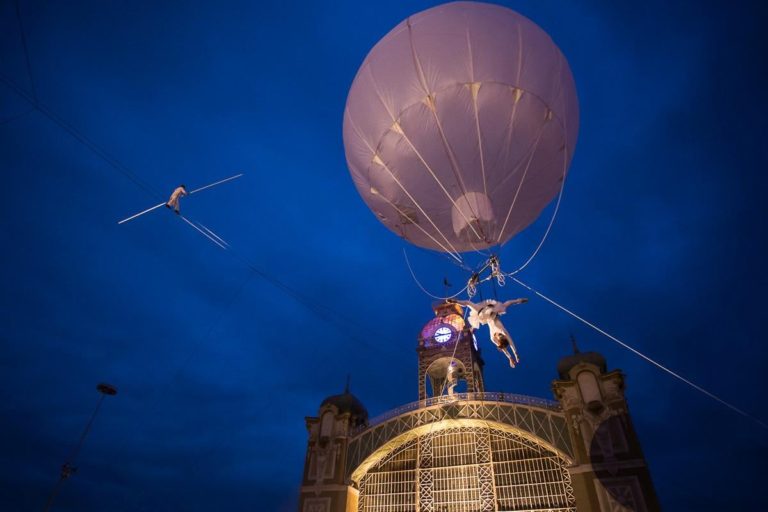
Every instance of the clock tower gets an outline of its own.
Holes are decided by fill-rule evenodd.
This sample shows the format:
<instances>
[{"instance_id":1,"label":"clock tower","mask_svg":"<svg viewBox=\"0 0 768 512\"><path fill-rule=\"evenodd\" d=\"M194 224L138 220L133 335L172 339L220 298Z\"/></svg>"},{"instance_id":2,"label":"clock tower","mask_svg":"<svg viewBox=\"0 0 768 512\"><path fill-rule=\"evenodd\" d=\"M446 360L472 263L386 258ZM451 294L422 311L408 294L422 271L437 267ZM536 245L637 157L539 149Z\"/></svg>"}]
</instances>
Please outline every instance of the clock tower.
<instances>
[{"instance_id":1,"label":"clock tower","mask_svg":"<svg viewBox=\"0 0 768 512\"><path fill-rule=\"evenodd\" d=\"M418 341L419 401L453 391L453 387L462 383L466 383L466 392L484 392L482 369L484 364L470 327L464 319L462 307L456 304L444 302L433 303L435 317L422 328Z\"/></svg>"}]
</instances>

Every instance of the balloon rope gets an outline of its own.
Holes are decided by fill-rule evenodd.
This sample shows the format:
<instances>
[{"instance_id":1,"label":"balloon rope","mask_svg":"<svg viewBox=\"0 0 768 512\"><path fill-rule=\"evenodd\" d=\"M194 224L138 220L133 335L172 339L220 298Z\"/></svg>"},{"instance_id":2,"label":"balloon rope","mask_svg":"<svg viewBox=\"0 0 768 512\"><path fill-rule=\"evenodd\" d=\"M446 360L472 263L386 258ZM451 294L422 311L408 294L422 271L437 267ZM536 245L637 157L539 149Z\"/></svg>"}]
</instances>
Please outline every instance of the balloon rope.
<instances>
[{"instance_id":1,"label":"balloon rope","mask_svg":"<svg viewBox=\"0 0 768 512\"><path fill-rule=\"evenodd\" d=\"M431 293L425 289L419 281L414 272L411 265L405 248L403 248L403 252L407 266L414 281L421 290L423 292L427 295L437 300L445 300L454 298L458 296L462 293L467 289L468 285L455 294L445 297L438 296Z\"/></svg>"},{"instance_id":2,"label":"balloon rope","mask_svg":"<svg viewBox=\"0 0 768 512\"><path fill-rule=\"evenodd\" d=\"M429 216L421 207L415 199L411 197L405 188L401 186L401 187L409 196L415 205L422 213L439 234L453 250L448 249L427 231L417 223L413 224L433 241L444 251L452 257L458 262L462 261L461 257L458 252L450 243L447 238L432 220ZM379 194L377 196L381 197L404 218L408 218L407 213L402 211L398 206L383 195ZM403 230L402 237L407 239Z\"/></svg>"},{"instance_id":3,"label":"balloon rope","mask_svg":"<svg viewBox=\"0 0 768 512\"><path fill-rule=\"evenodd\" d=\"M537 255L547 239L553 226L558 213L564 191L566 174L564 170L559 193L555 205L554 211L543 236L536 248L527 260L518 268L512 272L506 274L506 276L511 277L517 274L527 267Z\"/></svg>"},{"instance_id":4,"label":"balloon rope","mask_svg":"<svg viewBox=\"0 0 768 512\"><path fill-rule=\"evenodd\" d=\"M454 359L459 343L459 339L457 339L454 343L454 347L449 364L449 365L453 363ZM446 379L444 379L443 384L440 391L439 396L442 396L445 391L445 389L447 386L448 380L447 375L448 377L448 372L446 372Z\"/></svg>"},{"instance_id":5,"label":"balloon rope","mask_svg":"<svg viewBox=\"0 0 768 512\"><path fill-rule=\"evenodd\" d=\"M380 164L389 174L394 181L412 202L445 241L447 246L452 250L452 252L447 249L423 228L419 224L414 224L423 232L454 258L461 262L461 258L456 249L431 218L392 171L383 161L379 160ZM360 139L368 148L371 152L374 159L377 157L376 149L369 144L365 138L361 136L353 120L349 118L350 125ZM382 198L396 210L400 213L399 208L385 196L376 191L372 188L372 192ZM386 104L379 94L379 98L386 107ZM407 140L407 136L403 133L403 137ZM388 113L392 116L391 112L387 109Z\"/></svg>"},{"instance_id":6,"label":"balloon rope","mask_svg":"<svg viewBox=\"0 0 768 512\"><path fill-rule=\"evenodd\" d=\"M564 149L563 166L563 170L561 178L561 184L560 188L553 212L544 234L536 248L526 261L518 268L512 272L508 273L501 272L500 275L511 277L517 274L527 267L538 254L548 237L558 214L564 190L567 175L567 171L569 156L567 145ZM499 236L500 238L503 233L503 229Z\"/></svg>"},{"instance_id":7,"label":"balloon rope","mask_svg":"<svg viewBox=\"0 0 768 512\"><path fill-rule=\"evenodd\" d=\"M507 214L504 222L497 238L496 242L499 243L505 230L510 217L526 178L534 156L535 155L544 130L547 125L544 123L541 127L535 142L532 148L524 171Z\"/></svg>"},{"instance_id":8,"label":"balloon rope","mask_svg":"<svg viewBox=\"0 0 768 512\"><path fill-rule=\"evenodd\" d=\"M413 37L412 27L409 19L407 20L408 38L414 66L417 71L420 84L422 88L423 92L427 94L428 102L427 101L428 109L431 113L445 150L450 162L454 177L463 195L462 197L466 197L467 191L466 187L462 178L458 163L446 136L433 101L434 97L428 84L416 47ZM458 206L449 192L448 192L402 129L398 121L403 112L395 119L393 115L393 122L398 123L401 134L449 198L456 210L464 219L467 224L479 241L484 241L484 239L464 213ZM466 201L471 213L477 218L477 214L472 209L471 203L467 199ZM377 94L379 94L378 87Z\"/></svg>"},{"instance_id":9,"label":"balloon rope","mask_svg":"<svg viewBox=\"0 0 768 512\"><path fill-rule=\"evenodd\" d=\"M421 154L402 129L401 129L400 133L428 172L433 178L439 186L453 206L467 224L477 238L482 241L483 239L477 231L471 221L467 217L464 212L457 203L437 176L435 172L429 165Z\"/></svg>"},{"instance_id":10,"label":"balloon rope","mask_svg":"<svg viewBox=\"0 0 768 512\"><path fill-rule=\"evenodd\" d=\"M649 357L612 335L565 307L515 277L511 277L515 282L569 315L628 350L660 369L698 391L741 415L754 421L764 428L768 429L768 424L717 396Z\"/></svg>"}]
</instances>

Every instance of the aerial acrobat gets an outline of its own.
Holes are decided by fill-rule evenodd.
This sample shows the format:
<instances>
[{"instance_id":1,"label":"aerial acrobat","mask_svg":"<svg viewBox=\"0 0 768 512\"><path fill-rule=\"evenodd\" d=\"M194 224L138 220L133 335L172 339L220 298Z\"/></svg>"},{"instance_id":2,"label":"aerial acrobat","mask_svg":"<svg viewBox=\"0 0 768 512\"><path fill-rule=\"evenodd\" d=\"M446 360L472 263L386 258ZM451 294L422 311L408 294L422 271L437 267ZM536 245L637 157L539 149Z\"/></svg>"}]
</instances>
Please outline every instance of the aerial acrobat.
<instances>
[{"instance_id":1,"label":"aerial acrobat","mask_svg":"<svg viewBox=\"0 0 768 512\"><path fill-rule=\"evenodd\" d=\"M471 326L476 330L483 324L487 324L489 327L491 340L500 352L501 351L508 358L510 366L514 368L519 361L519 357L514 343L498 316L505 314L508 307L512 305L517 305L527 302L528 298L519 298L501 302L491 299L485 300L479 303L474 303L470 301L449 299L448 301L461 305L470 309L470 314L468 319Z\"/></svg>"},{"instance_id":2,"label":"aerial acrobat","mask_svg":"<svg viewBox=\"0 0 768 512\"><path fill-rule=\"evenodd\" d=\"M173 210L184 222L188 224L214 243L225 250L229 244L204 225L200 224L196 224L180 214L179 202L181 197L191 195L241 177L243 173L235 175L195 189L189 192L183 184L174 189L168 201L160 203L124 219L119 221L118 224L123 224L163 206Z\"/></svg>"},{"instance_id":3,"label":"aerial acrobat","mask_svg":"<svg viewBox=\"0 0 768 512\"><path fill-rule=\"evenodd\" d=\"M188 195L185 185L182 184L174 190L171 195L169 199L165 204L168 209L173 208L176 215L180 214L180 208L179 206L180 198Z\"/></svg>"}]
</instances>

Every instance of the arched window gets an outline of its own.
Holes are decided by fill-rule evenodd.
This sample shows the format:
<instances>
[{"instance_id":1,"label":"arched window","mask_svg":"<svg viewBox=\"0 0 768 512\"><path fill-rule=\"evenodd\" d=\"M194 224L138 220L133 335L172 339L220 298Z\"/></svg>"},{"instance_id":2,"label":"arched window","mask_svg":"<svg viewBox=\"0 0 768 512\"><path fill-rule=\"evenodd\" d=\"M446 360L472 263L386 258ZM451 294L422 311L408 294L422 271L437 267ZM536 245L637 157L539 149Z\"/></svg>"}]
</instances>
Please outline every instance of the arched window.
<instances>
[{"instance_id":1,"label":"arched window","mask_svg":"<svg viewBox=\"0 0 768 512\"><path fill-rule=\"evenodd\" d=\"M333 435L334 420L335 422L334 414L330 411L326 411L322 416L320 428L320 438L329 438Z\"/></svg>"},{"instance_id":2,"label":"arched window","mask_svg":"<svg viewBox=\"0 0 768 512\"><path fill-rule=\"evenodd\" d=\"M453 512L469 512L482 510L493 502L492 510L575 512L575 502L569 474L566 468L566 461L556 454L517 434L491 428L472 426L431 431L398 447L369 469L360 480L358 512L410 512L414 510L429 510Z\"/></svg>"},{"instance_id":3,"label":"arched window","mask_svg":"<svg viewBox=\"0 0 768 512\"><path fill-rule=\"evenodd\" d=\"M581 391L583 400L588 406L591 404L598 404L602 403L602 396L600 390L599 384L595 375L590 371L586 370L579 373L577 377L577 382Z\"/></svg>"}]
</instances>

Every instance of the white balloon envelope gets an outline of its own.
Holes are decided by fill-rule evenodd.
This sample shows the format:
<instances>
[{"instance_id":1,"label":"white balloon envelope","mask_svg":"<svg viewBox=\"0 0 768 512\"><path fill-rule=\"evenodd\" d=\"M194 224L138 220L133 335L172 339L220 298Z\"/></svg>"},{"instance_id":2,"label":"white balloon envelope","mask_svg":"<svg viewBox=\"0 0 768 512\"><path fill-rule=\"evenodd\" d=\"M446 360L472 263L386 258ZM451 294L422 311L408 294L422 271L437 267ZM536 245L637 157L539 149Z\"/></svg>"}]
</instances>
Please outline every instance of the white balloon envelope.
<instances>
[{"instance_id":1,"label":"white balloon envelope","mask_svg":"<svg viewBox=\"0 0 768 512\"><path fill-rule=\"evenodd\" d=\"M452 253L476 250L502 244L533 222L560 190L573 154L578 131L578 105L573 77L563 54L543 30L522 15L501 6L470 2L458 2L437 6L407 18L380 40L366 57L351 86L344 115L343 137L348 165L356 187L370 209L392 231L417 246Z\"/></svg>"}]
</instances>

